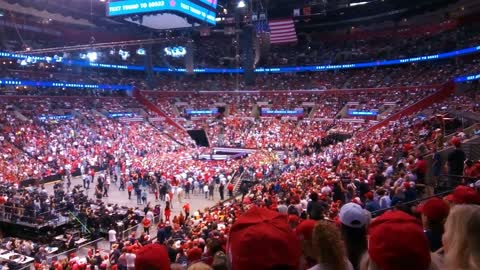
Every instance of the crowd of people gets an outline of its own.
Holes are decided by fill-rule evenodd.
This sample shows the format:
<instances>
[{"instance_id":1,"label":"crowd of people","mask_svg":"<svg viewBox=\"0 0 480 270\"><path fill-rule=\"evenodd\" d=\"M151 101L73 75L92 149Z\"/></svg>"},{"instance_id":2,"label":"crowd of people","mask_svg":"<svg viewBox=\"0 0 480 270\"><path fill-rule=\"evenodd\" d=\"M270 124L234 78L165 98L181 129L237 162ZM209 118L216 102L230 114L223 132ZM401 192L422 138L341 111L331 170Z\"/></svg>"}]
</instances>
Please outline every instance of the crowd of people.
<instances>
[{"instance_id":1,"label":"crowd of people","mask_svg":"<svg viewBox=\"0 0 480 270\"><path fill-rule=\"evenodd\" d=\"M104 176L88 179L94 183L98 203L104 195L105 185L114 180L124 184L125 193L133 192L139 202L139 208L130 210L128 225L140 224L146 228L157 227L157 238L143 234L113 241L109 254L92 251L85 258L77 254L68 259L60 259L49 264L40 258L36 262L37 270L52 266L54 269L83 268L94 264L101 269L146 269L147 265L171 265L172 268L200 267L200 262L216 269L225 269L228 260L239 268L274 269L279 266L307 269L317 264L334 263L326 258L337 258L336 262L347 269L365 269L366 264L390 267L381 250L374 250L376 241L396 242L393 238L375 240L375 232L386 230L381 224L391 224L388 235L394 237L402 227L394 224L409 224L410 228L402 231L416 238L426 237L413 262L418 263L426 261L427 269L430 261L437 263L429 254L440 247L436 224L424 221L425 230L435 230L423 236L421 221L400 211L419 216L419 212L433 220L436 216L426 210L414 212L403 204L424 196L428 191L425 186L438 187L444 180L450 189L460 184L473 185L479 176L475 161L466 162L466 178L438 179L431 183L427 176L426 157L452 145L460 154L462 142L473 136L454 129L455 138L445 142L446 129L436 115L450 110L478 111L477 96L453 96L441 103L435 104L414 115L403 118L364 136L355 136L342 142L335 140L317 147L299 145L281 155L267 149L241 160L213 161L194 160L189 149L178 146L174 149L165 148L172 140L159 147L143 141L139 134L148 134L148 139L163 134L139 124L121 124L114 121L91 118L83 129L93 131L91 123L102 124L102 130L109 131L109 125L118 125L116 136L100 133L101 138L116 139L111 145L125 145L112 151L108 148L84 152L104 158L90 158L71 167L77 168L85 175L93 165L105 164L106 172ZM276 255L277 249L268 252L260 247L258 253L263 255L257 259L245 249L245 242L240 243L239 237L245 237L243 230L256 225L255 218L267 221L258 230L263 232L266 240L255 239L266 245L278 238L269 234L272 228L270 221L287 234L281 239L294 243L306 224L310 224L312 233L301 236L302 242L311 239L309 251L307 243L288 245L277 252L288 252L289 256ZM252 181L242 183L239 187L240 197L220 203L210 209L195 209L172 198L196 191L209 197L216 184L230 193L231 180L239 169ZM156 210L161 216L159 223L153 223L140 208L145 206L142 196L145 192L159 200L166 200L165 208ZM475 188L460 186L447 200L456 203L479 203ZM463 175L465 154L461 159L439 158L440 175L445 164L449 175ZM96 145L102 142L99 137L90 139L84 135L69 138L72 142L82 137L84 141L80 146ZM364 209L374 216L391 207L401 209L381 215L369 225ZM183 209L181 215L170 216L170 202ZM55 129L69 125L48 123L48 134L56 134ZM324 243L328 256L315 254ZM86 207L74 210L89 217L90 211ZM26 116L35 115L23 107L15 105ZM445 263L458 263L453 259L445 252ZM113 224L97 221L105 230ZM118 211L118 206L103 206L113 211ZM102 217L102 210L90 215ZM14 118L11 107L6 115ZM154 257L143 255L151 252L158 254ZM292 141L300 141L305 138L292 137ZM46 141L47 145L57 145L54 141ZM64 134L81 132L80 128ZM366 246L366 233L371 239ZM44 144L36 144L38 150ZM394 255L403 256L400 251ZM153 212L153 207L146 209Z\"/></svg>"},{"instance_id":2,"label":"crowd of people","mask_svg":"<svg viewBox=\"0 0 480 270\"><path fill-rule=\"evenodd\" d=\"M72 65L36 63L29 67L19 67L17 62L0 62L1 78L62 81L73 80L83 83L134 85L138 89L151 89L152 82L156 91L139 91L132 98L125 91L89 90L78 96L78 89L2 86L0 100L0 217L3 222L40 225L73 217L80 223L81 235L95 239L108 235L109 249L94 248L83 254L70 252L67 257L46 257L47 247L27 241L5 238L0 248L34 258L34 269L77 270L91 269L120 270L172 270L176 269L255 270L425 270L480 269L480 162L471 159L461 147L468 141L478 139L478 129L466 131L471 122L455 119L458 113L479 113L479 96L475 91L451 96L377 128L376 124L435 93L455 76L479 73L477 56L452 60L368 69L353 69L306 73L257 74L255 86L245 85L238 74L201 74L192 76L155 74L148 84L134 71L76 71ZM287 50L272 49L271 56L261 60L270 65L291 65L367 61L431 53L467 47L479 43L478 31L472 26L437 33L433 36L398 39L322 44L306 43ZM213 38L196 43L217 48L201 52L201 65L209 66L212 60L221 66L240 65L234 45L223 50ZM198 158L216 146L250 148L255 152L221 160L203 160ZM204 129L211 147L196 146L185 128ZM136 200L136 207L105 203L115 185L129 203ZM303 110L298 116L268 116L262 110ZM190 204L190 196L209 200L213 206L204 210ZM76 248L76 237L65 231L63 250ZM62 179L50 195L41 182ZM190 115L189 109L216 111L206 116ZM375 112L377 117L361 117L348 111ZM131 227L144 229L123 236L118 232ZM71 179L79 176L84 186L71 186ZM2 263L2 269L16 269L17 264ZM138 64L140 57L135 55L127 63ZM88 197L83 190L92 190L93 196ZM4 258L0 249L0 261L11 261ZM432 196L443 189L445 194ZM240 92L230 90L260 90Z\"/></svg>"}]
</instances>

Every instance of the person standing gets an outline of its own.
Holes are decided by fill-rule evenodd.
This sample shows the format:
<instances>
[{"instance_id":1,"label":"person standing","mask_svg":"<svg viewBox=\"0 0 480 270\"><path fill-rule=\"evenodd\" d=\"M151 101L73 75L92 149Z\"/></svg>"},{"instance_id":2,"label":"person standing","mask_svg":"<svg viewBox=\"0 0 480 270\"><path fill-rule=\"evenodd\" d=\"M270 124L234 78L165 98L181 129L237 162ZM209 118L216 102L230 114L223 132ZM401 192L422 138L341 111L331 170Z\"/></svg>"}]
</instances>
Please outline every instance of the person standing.
<instances>
[{"instance_id":1,"label":"person standing","mask_svg":"<svg viewBox=\"0 0 480 270\"><path fill-rule=\"evenodd\" d=\"M165 222L170 221L171 210L170 209L170 204L167 200L166 205L164 211L165 218Z\"/></svg>"},{"instance_id":2,"label":"person standing","mask_svg":"<svg viewBox=\"0 0 480 270\"><path fill-rule=\"evenodd\" d=\"M190 206L188 202L184 204L183 209L185 213L185 219L189 219L188 218L190 214Z\"/></svg>"},{"instance_id":3,"label":"person standing","mask_svg":"<svg viewBox=\"0 0 480 270\"><path fill-rule=\"evenodd\" d=\"M130 201L132 193L133 189L133 185L128 185L127 190L128 194L128 198Z\"/></svg>"},{"instance_id":4,"label":"person standing","mask_svg":"<svg viewBox=\"0 0 480 270\"><path fill-rule=\"evenodd\" d=\"M185 186L185 199L190 199L190 195L191 187L192 183L190 182L191 178L188 178L190 179L186 181Z\"/></svg>"},{"instance_id":5,"label":"person standing","mask_svg":"<svg viewBox=\"0 0 480 270\"><path fill-rule=\"evenodd\" d=\"M108 193L110 184L111 182L109 176L107 175L104 182L104 190L103 197L108 197Z\"/></svg>"},{"instance_id":6,"label":"person standing","mask_svg":"<svg viewBox=\"0 0 480 270\"><path fill-rule=\"evenodd\" d=\"M152 223L150 219L146 217L144 217L143 221L142 219L142 224L144 229L144 233L150 234L149 233L150 227Z\"/></svg>"},{"instance_id":7,"label":"person standing","mask_svg":"<svg viewBox=\"0 0 480 270\"><path fill-rule=\"evenodd\" d=\"M97 202L100 202L102 198L103 191L103 187L100 182L96 186L95 194L96 196Z\"/></svg>"},{"instance_id":8,"label":"person standing","mask_svg":"<svg viewBox=\"0 0 480 270\"><path fill-rule=\"evenodd\" d=\"M212 199L210 200L214 200L214 196L215 182L213 181L211 181L208 186L209 200Z\"/></svg>"},{"instance_id":9,"label":"person standing","mask_svg":"<svg viewBox=\"0 0 480 270\"><path fill-rule=\"evenodd\" d=\"M461 140L457 137L453 137L451 140L451 144L456 148L448 154L447 162L448 182L449 188L453 188L461 184L464 170L464 163L466 159L466 154L461 148Z\"/></svg>"},{"instance_id":10,"label":"person standing","mask_svg":"<svg viewBox=\"0 0 480 270\"><path fill-rule=\"evenodd\" d=\"M205 194L205 199L209 198L208 197L209 190L209 186L206 184L204 184L203 188L204 196Z\"/></svg>"},{"instance_id":11,"label":"person standing","mask_svg":"<svg viewBox=\"0 0 480 270\"><path fill-rule=\"evenodd\" d=\"M228 194L230 198L234 196L233 195L234 186L230 181L227 186Z\"/></svg>"},{"instance_id":12,"label":"person standing","mask_svg":"<svg viewBox=\"0 0 480 270\"><path fill-rule=\"evenodd\" d=\"M137 186L135 190L136 195L137 199L137 204L141 205L142 203L142 192L139 186Z\"/></svg>"},{"instance_id":13,"label":"person standing","mask_svg":"<svg viewBox=\"0 0 480 270\"><path fill-rule=\"evenodd\" d=\"M439 178L442 171L443 164L442 158L440 154L437 150L437 147L433 147L432 151L433 153L431 169L432 174L431 183L427 183L426 196L431 196L434 194L434 190L438 185Z\"/></svg>"},{"instance_id":14,"label":"person standing","mask_svg":"<svg viewBox=\"0 0 480 270\"><path fill-rule=\"evenodd\" d=\"M120 184L119 188L119 191L124 191L125 189L125 180L123 177L119 179Z\"/></svg>"},{"instance_id":15,"label":"person standing","mask_svg":"<svg viewBox=\"0 0 480 270\"><path fill-rule=\"evenodd\" d=\"M224 194L225 186L223 182L221 182L219 186L220 201L221 199L223 202L224 198Z\"/></svg>"},{"instance_id":16,"label":"person standing","mask_svg":"<svg viewBox=\"0 0 480 270\"><path fill-rule=\"evenodd\" d=\"M147 190L145 189L143 189L141 194L142 204L147 204Z\"/></svg>"},{"instance_id":17,"label":"person standing","mask_svg":"<svg viewBox=\"0 0 480 270\"><path fill-rule=\"evenodd\" d=\"M112 245L117 241L116 236L116 232L113 228L109 230L108 233L109 238L110 248L112 248Z\"/></svg>"},{"instance_id":18,"label":"person standing","mask_svg":"<svg viewBox=\"0 0 480 270\"><path fill-rule=\"evenodd\" d=\"M184 196L184 192L182 187L180 183L176 190L178 199L178 201L181 205L182 203L182 197Z\"/></svg>"},{"instance_id":19,"label":"person standing","mask_svg":"<svg viewBox=\"0 0 480 270\"><path fill-rule=\"evenodd\" d=\"M86 174L84 175L83 176L83 185L85 189L89 189L90 181L91 183L90 179L90 175Z\"/></svg>"}]
</instances>

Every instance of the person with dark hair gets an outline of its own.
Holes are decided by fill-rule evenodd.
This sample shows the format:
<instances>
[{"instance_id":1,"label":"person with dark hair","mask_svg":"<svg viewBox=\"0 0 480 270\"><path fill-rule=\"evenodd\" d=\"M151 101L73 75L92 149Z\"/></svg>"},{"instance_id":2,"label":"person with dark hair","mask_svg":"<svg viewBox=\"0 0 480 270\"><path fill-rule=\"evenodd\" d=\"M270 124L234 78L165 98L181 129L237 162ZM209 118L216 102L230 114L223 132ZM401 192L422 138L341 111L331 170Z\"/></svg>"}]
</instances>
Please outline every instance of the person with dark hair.
<instances>
[{"instance_id":1,"label":"person with dark hair","mask_svg":"<svg viewBox=\"0 0 480 270\"><path fill-rule=\"evenodd\" d=\"M434 252L442 247L442 236L444 232L444 224L447 217L449 213L449 207L447 203L443 200L439 198L435 197L428 200L422 204L417 207L417 211L421 214L422 222L424 229L425 234L428 239L431 251Z\"/></svg>"},{"instance_id":2,"label":"person with dark hair","mask_svg":"<svg viewBox=\"0 0 480 270\"><path fill-rule=\"evenodd\" d=\"M447 161L448 181L449 188L453 188L461 183L464 170L464 163L466 159L466 154L461 148L461 141L459 137L455 137L451 139L451 144L456 148L448 154Z\"/></svg>"},{"instance_id":3,"label":"person with dark hair","mask_svg":"<svg viewBox=\"0 0 480 270\"><path fill-rule=\"evenodd\" d=\"M316 192L312 192L309 197L311 201L308 202L307 207L307 213L309 218L315 220L319 220L323 219L323 215L325 208L325 204L319 201L318 195Z\"/></svg>"},{"instance_id":4,"label":"person with dark hair","mask_svg":"<svg viewBox=\"0 0 480 270\"><path fill-rule=\"evenodd\" d=\"M369 216L367 212L359 205L355 203L346 203L340 210L339 217L341 224L341 231L343 239L345 243L347 254L349 260L352 264L355 269L359 269L360 260L362 256L367 249L367 232L366 228L369 221Z\"/></svg>"}]
</instances>

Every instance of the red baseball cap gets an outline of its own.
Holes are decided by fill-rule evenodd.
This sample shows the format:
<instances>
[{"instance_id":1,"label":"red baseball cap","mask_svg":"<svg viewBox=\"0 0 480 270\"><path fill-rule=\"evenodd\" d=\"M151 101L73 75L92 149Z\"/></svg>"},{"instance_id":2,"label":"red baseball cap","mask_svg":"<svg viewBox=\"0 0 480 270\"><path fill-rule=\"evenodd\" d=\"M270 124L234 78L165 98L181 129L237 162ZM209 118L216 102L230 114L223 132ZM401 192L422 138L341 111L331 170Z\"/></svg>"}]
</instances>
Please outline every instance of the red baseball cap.
<instances>
[{"instance_id":1,"label":"red baseball cap","mask_svg":"<svg viewBox=\"0 0 480 270\"><path fill-rule=\"evenodd\" d=\"M430 251L428 240L425 235L420 221L413 217L401 211L388 211L373 221L369 228L369 239L368 252L371 259L376 264L383 270L424 270L428 268L431 262Z\"/></svg>"},{"instance_id":2,"label":"red baseball cap","mask_svg":"<svg viewBox=\"0 0 480 270\"><path fill-rule=\"evenodd\" d=\"M447 218L447 217L449 213L449 205L443 200L437 197L435 197L426 201L425 203L421 204L417 207L417 211L421 213L426 216L429 220L434 221L441 221Z\"/></svg>"},{"instance_id":3,"label":"red baseball cap","mask_svg":"<svg viewBox=\"0 0 480 270\"><path fill-rule=\"evenodd\" d=\"M298 225L295 229L295 231L298 237L301 239L312 240L313 230L317 222L316 220L308 219L309 220L305 220Z\"/></svg>"},{"instance_id":4,"label":"red baseball cap","mask_svg":"<svg viewBox=\"0 0 480 270\"><path fill-rule=\"evenodd\" d=\"M463 186L458 186L454 189L453 194L453 202L456 204L480 204L480 194L478 194L476 190L470 187L461 185Z\"/></svg>"},{"instance_id":5,"label":"red baseball cap","mask_svg":"<svg viewBox=\"0 0 480 270\"><path fill-rule=\"evenodd\" d=\"M232 270L242 270L246 269L267 270L277 266L287 266L297 270L299 267L301 252L300 242L295 234L289 227L285 215L263 208L259 208L254 206L243 215L237 219L230 230L228 246L228 251L231 262Z\"/></svg>"},{"instance_id":6,"label":"red baseball cap","mask_svg":"<svg viewBox=\"0 0 480 270\"><path fill-rule=\"evenodd\" d=\"M451 144L457 147L461 145L461 140L460 138L455 136L456 137L452 137L452 139L450 141Z\"/></svg>"},{"instance_id":7,"label":"red baseball cap","mask_svg":"<svg viewBox=\"0 0 480 270\"><path fill-rule=\"evenodd\" d=\"M373 200L374 199L374 195L372 191L368 191L365 195L366 198L370 200Z\"/></svg>"},{"instance_id":8,"label":"red baseball cap","mask_svg":"<svg viewBox=\"0 0 480 270\"><path fill-rule=\"evenodd\" d=\"M153 270L170 270L170 260L168 254L167 249L164 245L156 244L148 244L139 249L136 253L135 264L135 270L142 270L146 269Z\"/></svg>"},{"instance_id":9,"label":"red baseball cap","mask_svg":"<svg viewBox=\"0 0 480 270\"><path fill-rule=\"evenodd\" d=\"M189 262L193 262L201 260L202 256L203 253L201 249L197 247L190 249L187 254L187 257Z\"/></svg>"}]
</instances>

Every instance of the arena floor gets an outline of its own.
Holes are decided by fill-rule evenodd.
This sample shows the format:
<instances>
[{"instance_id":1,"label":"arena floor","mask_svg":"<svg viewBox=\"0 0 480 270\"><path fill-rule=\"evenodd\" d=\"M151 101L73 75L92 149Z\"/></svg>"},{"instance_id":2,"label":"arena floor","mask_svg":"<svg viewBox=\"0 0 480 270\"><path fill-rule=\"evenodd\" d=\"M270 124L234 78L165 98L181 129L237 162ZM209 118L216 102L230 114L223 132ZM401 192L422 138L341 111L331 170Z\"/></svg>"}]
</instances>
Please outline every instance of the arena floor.
<instances>
[{"instance_id":1,"label":"arena floor","mask_svg":"<svg viewBox=\"0 0 480 270\"><path fill-rule=\"evenodd\" d=\"M171 211L171 220L173 216L178 215L182 209L183 204L186 202L190 203L191 214L198 209L202 210L215 204L220 198L218 191L217 190L214 194L215 201L205 199L203 194L199 195L200 194L195 195L191 194L189 199L182 199L182 203L180 204L176 195L173 204L173 208ZM138 207L143 210L144 205L138 205L136 196L133 193L130 201L128 197L127 191L119 191L118 185L112 183L109 189L109 197L104 197L102 200L107 203L119 204L119 206ZM152 206L159 204L161 205L162 213L165 206L165 203L161 201L155 201L154 194L150 193L149 192L147 200L150 204ZM109 245L108 239L106 239L97 243L97 247L105 253L109 250L110 246ZM83 185L82 177L72 177L71 189L76 185ZM84 191L89 198L94 198L94 185L90 184L90 189ZM86 255L88 249L92 247L90 245L78 250L77 255ZM157 232L156 227L157 224L152 224L150 231L150 236L155 237ZM53 183L45 185L45 187L50 194L53 193ZM138 226L137 235L140 235L143 230L143 226ZM117 232L117 236L118 238L121 232ZM64 256L59 256L60 258Z\"/></svg>"}]
</instances>

